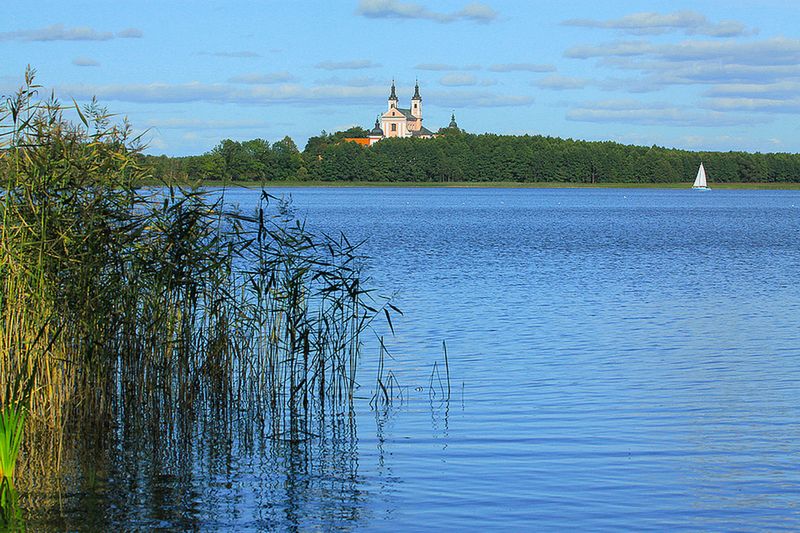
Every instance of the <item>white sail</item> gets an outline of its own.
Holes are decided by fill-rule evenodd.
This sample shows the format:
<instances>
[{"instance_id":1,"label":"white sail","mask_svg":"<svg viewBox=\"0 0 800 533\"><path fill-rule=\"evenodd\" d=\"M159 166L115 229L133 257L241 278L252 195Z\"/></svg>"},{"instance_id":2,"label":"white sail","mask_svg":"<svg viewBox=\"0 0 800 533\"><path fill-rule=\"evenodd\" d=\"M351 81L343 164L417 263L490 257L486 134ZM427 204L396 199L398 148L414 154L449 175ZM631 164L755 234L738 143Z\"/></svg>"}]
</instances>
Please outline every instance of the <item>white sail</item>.
<instances>
[{"instance_id":1,"label":"white sail","mask_svg":"<svg viewBox=\"0 0 800 533\"><path fill-rule=\"evenodd\" d=\"M693 184L693 188L708 188L707 184L707 180L705 170L703 164L701 163L695 180Z\"/></svg>"}]
</instances>

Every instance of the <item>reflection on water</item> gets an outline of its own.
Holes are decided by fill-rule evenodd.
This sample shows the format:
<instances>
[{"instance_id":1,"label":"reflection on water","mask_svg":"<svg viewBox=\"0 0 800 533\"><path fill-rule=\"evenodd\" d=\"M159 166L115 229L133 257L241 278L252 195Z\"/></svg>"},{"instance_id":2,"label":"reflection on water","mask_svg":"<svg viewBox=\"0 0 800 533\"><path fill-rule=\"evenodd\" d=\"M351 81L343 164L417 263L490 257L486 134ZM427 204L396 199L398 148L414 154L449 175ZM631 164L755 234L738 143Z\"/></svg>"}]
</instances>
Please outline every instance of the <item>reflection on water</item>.
<instances>
[{"instance_id":1,"label":"reflection on water","mask_svg":"<svg viewBox=\"0 0 800 533\"><path fill-rule=\"evenodd\" d=\"M231 427L206 427L196 433L189 442L165 442L142 435L129 435L115 443L110 453L92 453L82 450L82 458L73 465L79 473L71 477L64 486L64 493L58 500L34 502L43 509L51 505L51 511L43 513L28 524L35 528L108 530L119 529L219 529L241 528L294 530L348 528L368 518L370 511L368 494L361 489L358 442L355 420L346 416L326 419L325 425L315 428L320 433L304 439L276 440L248 433L235 421Z\"/></svg>"},{"instance_id":2,"label":"reflection on water","mask_svg":"<svg viewBox=\"0 0 800 533\"><path fill-rule=\"evenodd\" d=\"M394 318L395 336L381 329L392 356L385 364L396 376L404 398L390 409L370 407L378 361L378 339L366 341L354 416L335 419L301 440L270 440L238 427L247 421L233 417L233 426L210 431L200 423L191 438L157 445L137 434L119 435L112 449L83 461L75 480L66 483L64 500L40 493L53 510L35 524L61 528L292 529L448 530L581 529L795 530L800 528L800 400L800 288L800 193L792 191L720 191L699 195L687 191L573 190L301 189L292 191L295 206L314 228L333 234L343 231L354 240L369 238L363 251L372 257L373 285L393 293L405 316ZM438 378L431 379L434 363L443 374L442 340L447 341L451 379L451 402L442 402ZM234 192L243 205L253 200L249 191Z\"/></svg>"}]
</instances>

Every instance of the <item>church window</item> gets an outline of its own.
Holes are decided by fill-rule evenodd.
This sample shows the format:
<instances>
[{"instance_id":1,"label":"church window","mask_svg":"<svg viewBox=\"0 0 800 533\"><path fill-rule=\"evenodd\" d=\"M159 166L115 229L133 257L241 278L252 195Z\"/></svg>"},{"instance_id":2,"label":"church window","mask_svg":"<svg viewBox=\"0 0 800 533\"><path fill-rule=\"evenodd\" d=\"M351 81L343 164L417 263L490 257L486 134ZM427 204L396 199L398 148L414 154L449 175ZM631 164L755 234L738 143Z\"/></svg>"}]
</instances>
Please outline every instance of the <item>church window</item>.
<instances>
[{"instance_id":1,"label":"church window","mask_svg":"<svg viewBox=\"0 0 800 533\"><path fill-rule=\"evenodd\" d=\"M397 131L397 124L393 124L395 123L391 124L391 130L393 131Z\"/></svg>"}]
</instances>

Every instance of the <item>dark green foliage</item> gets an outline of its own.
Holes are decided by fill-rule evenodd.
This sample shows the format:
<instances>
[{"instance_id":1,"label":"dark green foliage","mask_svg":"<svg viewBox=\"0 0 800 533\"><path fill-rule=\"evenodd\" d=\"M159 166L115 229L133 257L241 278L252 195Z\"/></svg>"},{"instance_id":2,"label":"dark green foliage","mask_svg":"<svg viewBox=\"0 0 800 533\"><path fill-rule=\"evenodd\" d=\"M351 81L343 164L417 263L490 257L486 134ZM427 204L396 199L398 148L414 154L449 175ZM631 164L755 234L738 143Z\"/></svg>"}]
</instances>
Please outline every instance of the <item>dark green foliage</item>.
<instances>
[{"instance_id":1,"label":"dark green foliage","mask_svg":"<svg viewBox=\"0 0 800 533\"><path fill-rule=\"evenodd\" d=\"M800 154L727 152L696 152L652 146L648 147L625 145L612 142L591 142L540 136L472 135L457 129L443 128L439 137L432 139L386 139L368 148L343 141L347 137L363 137L367 132L359 127L344 132L326 133L310 138L302 154L290 149L291 157L276 146L291 141L288 137L272 146L270 156L240 155L254 168L257 161L270 160L269 170L241 170L249 167L241 161L224 165L213 164L213 158L227 146L230 150L255 141L240 144L226 141L209 153L195 158L172 159L174 167L169 167L163 157L148 157L159 176L169 178L178 166L192 179L262 180L369 181L447 182L454 181L485 182L639 183L671 183L692 181L701 161L705 164L711 182L800 182ZM189 163L193 159L201 160L203 164ZM202 170L214 167L216 172Z\"/></svg>"},{"instance_id":2,"label":"dark green foliage","mask_svg":"<svg viewBox=\"0 0 800 533\"><path fill-rule=\"evenodd\" d=\"M163 156L139 156L141 161L150 168L155 178L169 182L187 178L193 182L210 180L223 181L241 181L259 183L270 181L295 180L301 178L306 173L303 159L294 141L288 136L272 145L267 140L257 139L241 142L226 139L205 155L174 158Z\"/></svg>"}]
</instances>

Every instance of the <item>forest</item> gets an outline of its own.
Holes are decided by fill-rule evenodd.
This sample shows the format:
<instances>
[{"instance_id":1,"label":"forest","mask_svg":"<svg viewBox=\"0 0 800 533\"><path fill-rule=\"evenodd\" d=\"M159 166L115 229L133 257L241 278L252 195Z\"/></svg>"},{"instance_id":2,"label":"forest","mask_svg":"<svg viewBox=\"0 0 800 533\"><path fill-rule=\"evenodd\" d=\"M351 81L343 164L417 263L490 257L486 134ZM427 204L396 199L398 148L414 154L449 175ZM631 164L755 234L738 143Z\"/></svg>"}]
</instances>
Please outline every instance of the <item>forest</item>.
<instances>
[{"instance_id":1,"label":"forest","mask_svg":"<svg viewBox=\"0 0 800 533\"><path fill-rule=\"evenodd\" d=\"M697 152L654 146L625 145L614 142L593 142L534 135L517 136L467 133L456 128L441 129L434 139L385 139L367 148L344 139L367 136L364 129L357 127L345 131L321 134L310 138L302 152L289 136L271 144L262 138L241 142L227 139L203 155L186 157L142 156L158 178L168 181L179 178L202 182L207 181L265 182L282 181L451 182L521 182L588 183L662 183L691 182L701 161L705 164L710 183L800 182L800 153Z\"/></svg>"}]
</instances>

